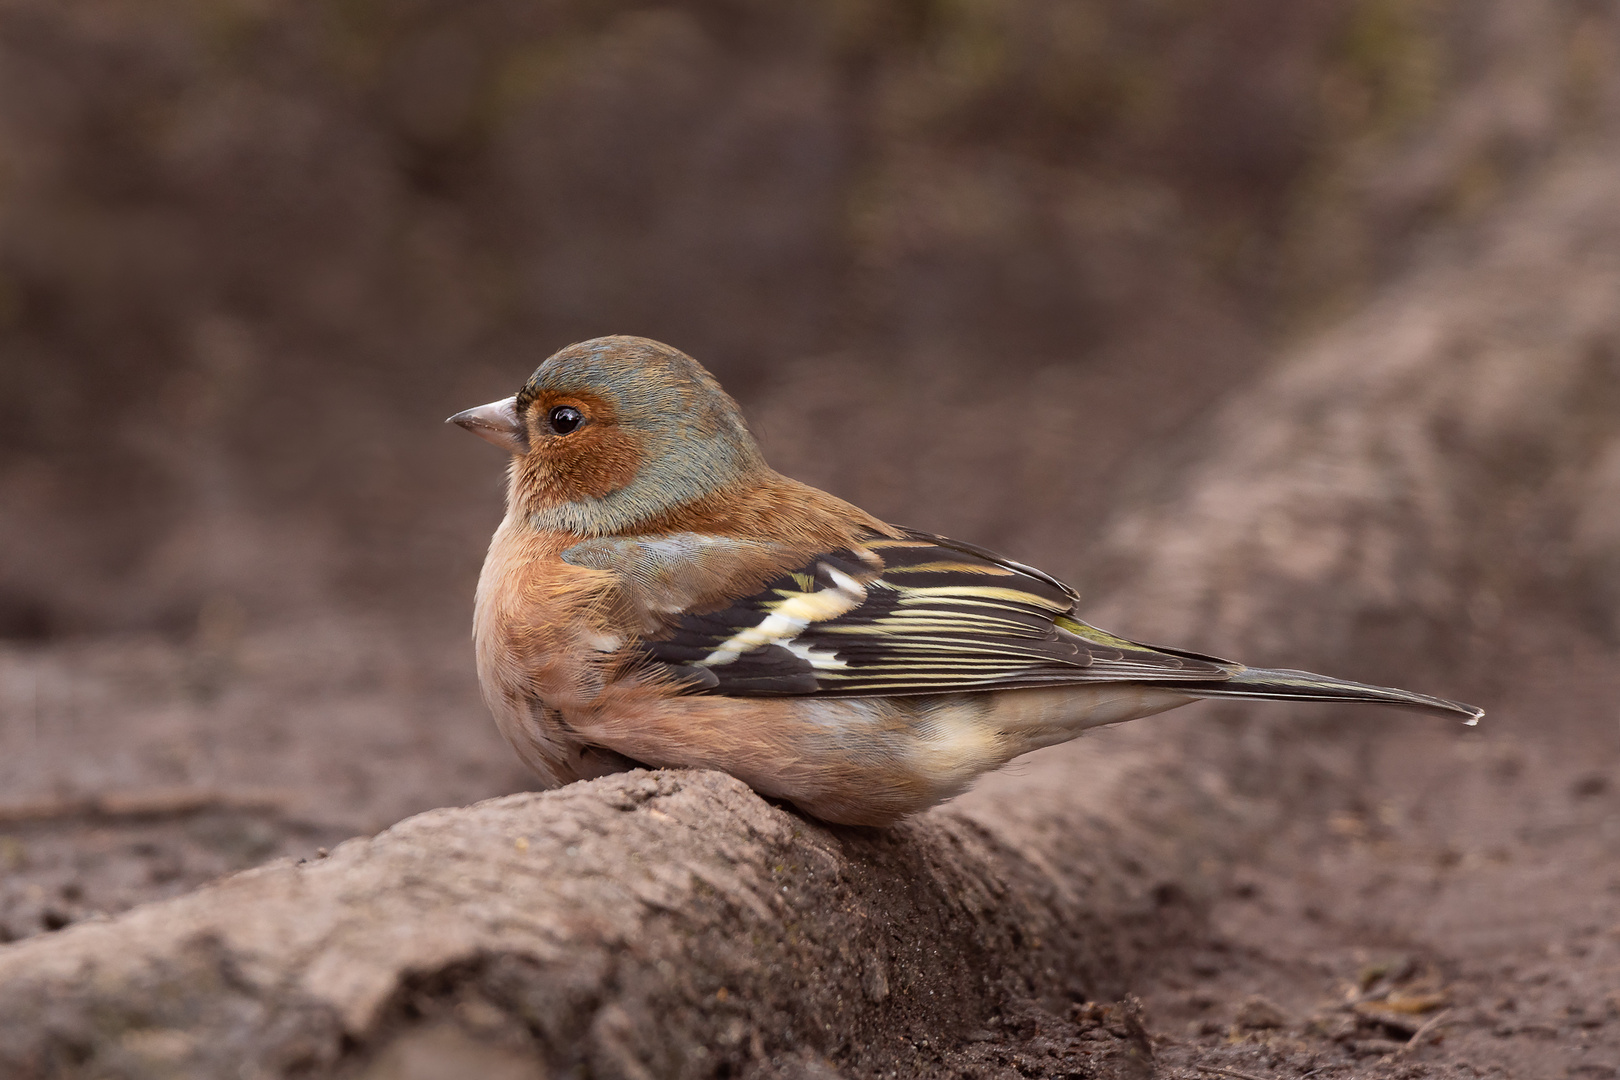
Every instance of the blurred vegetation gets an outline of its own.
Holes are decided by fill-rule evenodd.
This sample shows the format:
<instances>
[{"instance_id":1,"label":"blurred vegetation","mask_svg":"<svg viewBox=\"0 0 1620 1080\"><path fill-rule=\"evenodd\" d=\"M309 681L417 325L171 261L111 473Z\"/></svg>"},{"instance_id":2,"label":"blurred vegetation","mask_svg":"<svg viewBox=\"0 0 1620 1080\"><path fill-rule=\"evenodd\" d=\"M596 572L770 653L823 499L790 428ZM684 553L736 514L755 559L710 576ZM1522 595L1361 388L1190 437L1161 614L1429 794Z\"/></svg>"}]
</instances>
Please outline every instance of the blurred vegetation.
<instances>
[{"instance_id":1,"label":"blurred vegetation","mask_svg":"<svg viewBox=\"0 0 1620 1080\"><path fill-rule=\"evenodd\" d=\"M336 551L337 576L361 593L409 591L442 565L464 586L466 531L439 518L465 504L465 462L426 434L438 416L491 395L562 343L613 331L659 336L698 356L750 405L816 357L888 372L895 399L860 403L894 415L915 381L1123 363L1120 350L1158 324L1183 320L1209 354L1148 357L1163 381L1219 385L1259 353L1213 340L1263 341L1339 311L1411 252L1411 234L1488 208L1538 157L1608 114L1614 26L1607 7L1416 0L704 0L208 0L9 1L0 6L0 502L0 628L19 634L191 620L209 588L251 589L285 572L220 550Z\"/></svg>"}]
</instances>

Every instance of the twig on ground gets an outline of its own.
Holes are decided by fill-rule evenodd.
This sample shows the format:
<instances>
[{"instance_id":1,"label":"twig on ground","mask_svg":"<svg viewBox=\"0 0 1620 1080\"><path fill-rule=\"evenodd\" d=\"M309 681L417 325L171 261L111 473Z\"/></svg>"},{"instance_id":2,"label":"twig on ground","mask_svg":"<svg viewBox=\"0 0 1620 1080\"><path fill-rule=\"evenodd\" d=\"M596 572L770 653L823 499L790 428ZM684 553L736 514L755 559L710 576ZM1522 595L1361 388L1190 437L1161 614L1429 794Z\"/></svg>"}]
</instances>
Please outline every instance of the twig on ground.
<instances>
[{"instance_id":1,"label":"twig on ground","mask_svg":"<svg viewBox=\"0 0 1620 1080\"><path fill-rule=\"evenodd\" d=\"M1195 1069L1200 1072L1228 1077L1234 1080L1266 1080L1261 1077L1228 1068L1202 1065L1193 1065Z\"/></svg>"},{"instance_id":2,"label":"twig on ground","mask_svg":"<svg viewBox=\"0 0 1620 1080\"><path fill-rule=\"evenodd\" d=\"M122 820L126 819L179 817L208 810L256 811L284 814L293 797L287 792L263 789L225 790L209 788L172 787L110 793L67 799L47 799L0 806L0 825L82 818Z\"/></svg>"},{"instance_id":3,"label":"twig on ground","mask_svg":"<svg viewBox=\"0 0 1620 1080\"><path fill-rule=\"evenodd\" d=\"M1438 1013L1415 1031L1410 1038L1395 1054L1403 1055L1417 1049L1423 1039L1449 1019L1454 1010L1446 1009Z\"/></svg>"}]
</instances>

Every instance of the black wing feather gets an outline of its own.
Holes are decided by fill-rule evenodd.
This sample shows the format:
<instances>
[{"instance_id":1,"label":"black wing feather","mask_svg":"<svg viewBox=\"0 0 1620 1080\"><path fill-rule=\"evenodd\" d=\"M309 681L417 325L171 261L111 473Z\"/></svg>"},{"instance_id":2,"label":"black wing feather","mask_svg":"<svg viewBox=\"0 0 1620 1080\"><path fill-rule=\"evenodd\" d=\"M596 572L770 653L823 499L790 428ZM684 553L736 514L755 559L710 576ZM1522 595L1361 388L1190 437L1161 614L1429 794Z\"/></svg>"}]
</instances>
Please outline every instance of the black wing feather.
<instances>
[{"instance_id":1,"label":"black wing feather","mask_svg":"<svg viewBox=\"0 0 1620 1080\"><path fill-rule=\"evenodd\" d=\"M1196 654L1151 648L1104 633L1072 618L1078 594L1057 579L979 548L922 533L910 533L903 539L874 537L859 548L830 552L716 611L671 616L664 632L642 643L645 656L687 683L692 692L743 696L796 695L860 696L939 693L1124 680L1188 682L1227 679L1242 666Z\"/></svg>"}]
</instances>

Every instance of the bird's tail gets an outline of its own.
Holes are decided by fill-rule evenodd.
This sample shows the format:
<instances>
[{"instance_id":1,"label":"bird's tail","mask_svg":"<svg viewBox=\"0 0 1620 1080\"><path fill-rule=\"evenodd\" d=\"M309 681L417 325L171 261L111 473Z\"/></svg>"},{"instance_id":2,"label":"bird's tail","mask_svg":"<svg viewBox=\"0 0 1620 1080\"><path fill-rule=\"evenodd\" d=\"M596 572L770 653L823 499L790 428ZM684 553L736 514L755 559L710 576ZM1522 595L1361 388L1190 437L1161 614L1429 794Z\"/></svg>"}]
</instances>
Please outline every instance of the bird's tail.
<instances>
[{"instance_id":1,"label":"bird's tail","mask_svg":"<svg viewBox=\"0 0 1620 1080\"><path fill-rule=\"evenodd\" d=\"M1461 718L1470 726L1478 723L1485 711L1475 706L1395 688L1375 686L1296 670L1244 668L1227 680L1174 683L1174 689L1201 697L1261 700L1284 700L1378 704Z\"/></svg>"}]
</instances>

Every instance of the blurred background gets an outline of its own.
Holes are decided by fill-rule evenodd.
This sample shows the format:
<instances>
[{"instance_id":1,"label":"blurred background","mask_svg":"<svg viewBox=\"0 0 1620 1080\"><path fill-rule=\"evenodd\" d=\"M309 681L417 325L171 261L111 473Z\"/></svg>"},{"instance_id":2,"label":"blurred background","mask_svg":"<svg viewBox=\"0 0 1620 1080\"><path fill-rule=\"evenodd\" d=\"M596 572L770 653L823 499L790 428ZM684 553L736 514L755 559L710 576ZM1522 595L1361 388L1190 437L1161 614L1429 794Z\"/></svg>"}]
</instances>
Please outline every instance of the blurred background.
<instances>
[{"instance_id":1,"label":"blurred background","mask_svg":"<svg viewBox=\"0 0 1620 1080\"><path fill-rule=\"evenodd\" d=\"M1095 589L1081 552L1120 479L1256 367L1279 341L1345 309L1413 251L1413 232L1476 213L1599 106L1609 24L1580 6L1491 20L1480 5L1387 0L1203 3L1162 0L844 0L825 2L175 2L72 3L0 8L0 634L25 642L129 631L193 638L211 613L253 626L338 606L447 621L465 604L498 503L500 460L440 422L450 412L506 394L556 347L608 332L668 340L705 362L746 405L777 466L902 521L1020 550ZM1442 134L1439 114L1484 75L1507 105ZM1567 67L1506 81L1532 43L1569 53Z\"/></svg>"},{"instance_id":2,"label":"blurred background","mask_svg":"<svg viewBox=\"0 0 1620 1080\"><path fill-rule=\"evenodd\" d=\"M503 459L442 418L512 392L543 358L569 342L612 332L656 336L703 361L740 400L774 465L892 520L993 547L1056 572L1113 612L1112 630L1142 634L1165 620L1109 594L1141 576L1122 537L1153 506L1168 506L1254 387L1285 376L1288 359L1437 265L1464 266L1521 207L1576 158L1592 173L1560 235L1611 267L1620 244L1587 224L1613 212L1620 161L1608 148L1620 107L1616 6L1604 0L449 0L90 0L73 4L4 0L0 19L0 941L187 888L220 872L384 827L404 814L527 786L478 701L468 640L473 582L502 505ZM1284 665L1336 656L1335 673L1385 680L1427 671L1425 688L1459 696L1488 689L1528 625L1565 627L1589 671L1611 670L1620 525L1568 508L1620 475L1596 450L1620 422L1613 293L1601 292L1581 330L1547 332L1591 379L1558 382L1586 417L1575 440L1562 403L1527 412L1518 442L1423 421L1433 446L1462 448L1479 469L1444 482L1454 519L1493 522L1492 555L1455 555L1457 594L1384 581L1385 600L1343 636L1231 635L1210 619L1195 645ZM1519 408L1543 358L1531 350L1484 384L1459 367L1457 411ZM1356 355L1334 369L1356 386Z\"/></svg>"}]
</instances>

